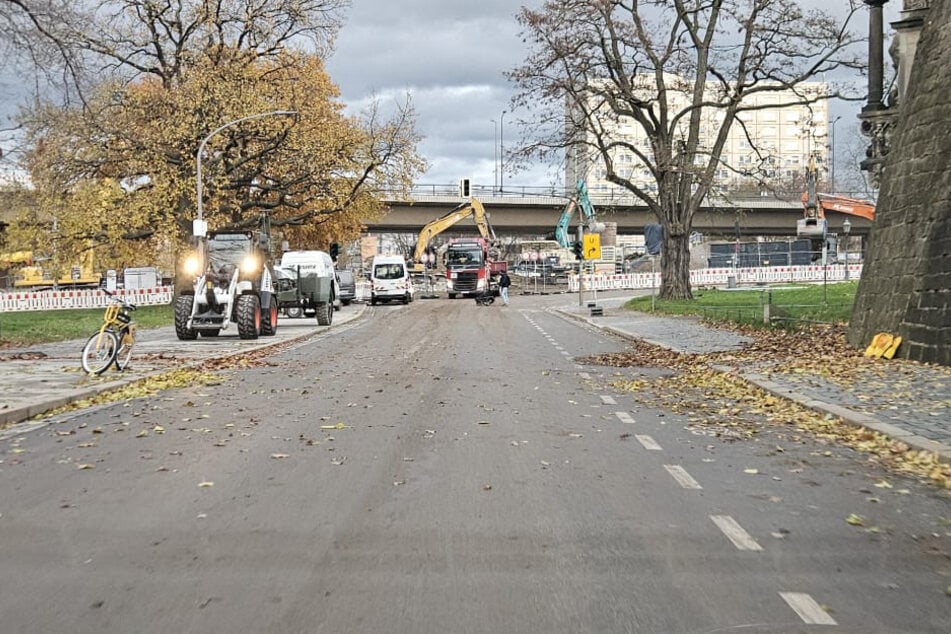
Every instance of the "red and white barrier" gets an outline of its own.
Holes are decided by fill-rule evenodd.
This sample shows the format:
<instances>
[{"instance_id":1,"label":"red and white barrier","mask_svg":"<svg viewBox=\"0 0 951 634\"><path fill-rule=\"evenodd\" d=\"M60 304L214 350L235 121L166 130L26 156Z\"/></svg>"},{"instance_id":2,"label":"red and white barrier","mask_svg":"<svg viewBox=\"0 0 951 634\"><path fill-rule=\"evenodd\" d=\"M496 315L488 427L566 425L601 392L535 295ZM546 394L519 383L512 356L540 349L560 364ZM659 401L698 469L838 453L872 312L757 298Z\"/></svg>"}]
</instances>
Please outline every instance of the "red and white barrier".
<instances>
[{"instance_id":1,"label":"red and white barrier","mask_svg":"<svg viewBox=\"0 0 951 634\"><path fill-rule=\"evenodd\" d=\"M692 287L707 286L729 286L732 277L736 285L817 282L834 282L846 280L846 265L811 265L744 268L718 268L698 269L690 271L690 282ZM584 276L585 290L607 290L644 289L661 286L662 278L660 270L650 273L638 273L609 275L597 274ZM858 280L862 272L862 264L848 264L848 279ZM571 275L569 279L569 291L578 291L578 275Z\"/></svg>"},{"instance_id":2,"label":"red and white barrier","mask_svg":"<svg viewBox=\"0 0 951 634\"><path fill-rule=\"evenodd\" d=\"M6 312L103 308L110 303L110 297L100 289L90 289L88 290L39 291L4 293L0 294L0 312ZM171 285L153 288L139 289L123 289L115 291L113 295L127 300L137 306L167 304L172 302L174 295L174 289Z\"/></svg>"}]
</instances>

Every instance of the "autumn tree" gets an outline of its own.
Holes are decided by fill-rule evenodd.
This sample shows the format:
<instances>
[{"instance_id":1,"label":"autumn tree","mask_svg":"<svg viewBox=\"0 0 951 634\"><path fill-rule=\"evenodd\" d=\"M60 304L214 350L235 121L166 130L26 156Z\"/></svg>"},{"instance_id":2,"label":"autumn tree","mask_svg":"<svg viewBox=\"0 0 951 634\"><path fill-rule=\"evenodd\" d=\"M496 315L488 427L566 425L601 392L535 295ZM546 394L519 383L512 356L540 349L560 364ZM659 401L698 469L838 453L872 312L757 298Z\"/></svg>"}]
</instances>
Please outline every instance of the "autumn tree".
<instances>
[{"instance_id":1,"label":"autumn tree","mask_svg":"<svg viewBox=\"0 0 951 634\"><path fill-rule=\"evenodd\" d=\"M411 103L400 104L394 113L384 117L377 104L357 118L345 115L336 90L318 56L290 52L266 61L237 51L229 61L202 57L183 68L172 89L151 75L129 83L110 82L88 93L85 108L46 107L27 120L32 148L27 161L36 185L70 209L77 241L94 238L109 245L128 238L150 239L156 249L187 237L196 214L196 153L203 140L207 141L202 159L204 217L211 227L256 227L264 213L297 246L325 246L330 240L354 237L360 231L362 221L382 211L382 191L407 189L424 165L415 150L418 139ZM77 196L93 187L123 195L99 197L97 206L81 204ZM262 117L240 123L209 136L220 124L272 111L291 111L293 116Z\"/></svg>"},{"instance_id":2,"label":"autumn tree","mask_svg":"<svg viewBox=\"0 0 951 634\"><path fill-rule=\"evenodd\" d=\"M547 0L539 10L523 8L517 16L530 50L525 62L508 75L518 89L513 104L530 112L524 125L525 140L517 152L523 157L536 156L548 159L563 156L604 167L607 180L623 188L650 209L664 229L661 298L690 298L689 241L693 217L714 186L717 170L736 168L722 165L719 158L733 128L739 126L755 149L758 143L744 126L743 113L764 107L749 104L756 93L776 93L776 106L812 104L846 94L835 86L824 92L806 90L803 84L842 68L860 68L861 61L854 45L858 39L848 28L860 2L849 0L840 20L821 10L807 10L795 0ZM618 162L621 155L630 155L649 172L657 191L638 185ZM617 132L623 126L637 126L648 141L646 147Z\"/></svg>"},{"instance_id":3,"label":"autumn tree","mask_svg":"<svg viewBox=\"0 0 951 634\"><path fill-rule=\"evenodd\" d=\"M143 240L135 252L166 249L189 236L196 211L196 169L198 148L205 142L201 160L204 216L211 227L253 227L265 213L296 247L320 247L332 240L351 238L361 230L363 220L381 212L382 191L407 190L425 165L415 150L419 140L411 101L384 106L377 102L355 117L345 113L337 90L322 63L332 44L346 0L285 0L257 3L229 0L211 3L188 0L131 0L90 5L87 23L72 24L55 34L86 67L106 71L104 78L82 91L82 105L65 107L48 103L23 113L30 149L27 163L35 184L44 191L50 203L72 215L71 223L60 222L61 231L70 226L77 241L93 239L119 254L118 242L132 238ZM98 190L95 206L77 197ZM291 111L294 116L255 116L278 111ZM243 120L213 134L223 124Z\"/></svg>"}]
</instances>

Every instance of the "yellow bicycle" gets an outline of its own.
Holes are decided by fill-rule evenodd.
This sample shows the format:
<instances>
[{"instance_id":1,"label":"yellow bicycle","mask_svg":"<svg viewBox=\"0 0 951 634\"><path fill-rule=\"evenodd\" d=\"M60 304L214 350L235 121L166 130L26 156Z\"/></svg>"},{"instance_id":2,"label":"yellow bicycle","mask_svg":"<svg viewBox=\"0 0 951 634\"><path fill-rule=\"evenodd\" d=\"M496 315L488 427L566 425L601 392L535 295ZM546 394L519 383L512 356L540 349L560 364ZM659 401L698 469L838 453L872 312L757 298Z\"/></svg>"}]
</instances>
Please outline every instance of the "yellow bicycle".
<instances>
[{"instance_id":1,"label":"yellow bicycle","mask_svg":"<svg viewBox=\"0 0 951 634\"><path fill-rule=\"evenodd\" d=\"M135 305L114 297L113 292L105 291L115 302L106 307L103 323L98 332L92 335L84 346L81 359L82 367L87 373L98 375L105 372L114 362L118 370L125 370L129 365L135 341L136 324L132 320L132 312L136 310Z\"/></svg>"}]
</instances>

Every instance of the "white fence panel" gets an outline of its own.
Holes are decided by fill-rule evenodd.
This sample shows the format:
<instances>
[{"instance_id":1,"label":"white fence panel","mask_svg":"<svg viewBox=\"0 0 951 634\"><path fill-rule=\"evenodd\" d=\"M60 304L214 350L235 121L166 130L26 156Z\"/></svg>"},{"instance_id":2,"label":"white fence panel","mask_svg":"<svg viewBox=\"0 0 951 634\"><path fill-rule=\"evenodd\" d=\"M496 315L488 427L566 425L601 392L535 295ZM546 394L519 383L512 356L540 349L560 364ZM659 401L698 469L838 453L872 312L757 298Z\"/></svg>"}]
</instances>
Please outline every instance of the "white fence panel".
<instances>
[{"instance_id":1,"label":"white fence panel","mask_svg":"<svg viewBox=\"0 0 951 634\"><path fill-rule=\"evenodd\" d=\"M91 290L77 290L5 293L0 294L0 312L16 312L50 310L60 310L84 308L103 308L110 303L109 296L101 290L93 289ZM172 303L175 289L171 286L136 289L122 289L115 291L115 296L123 298L136 305L155 305Z\"/></svg>"}]
</instances>

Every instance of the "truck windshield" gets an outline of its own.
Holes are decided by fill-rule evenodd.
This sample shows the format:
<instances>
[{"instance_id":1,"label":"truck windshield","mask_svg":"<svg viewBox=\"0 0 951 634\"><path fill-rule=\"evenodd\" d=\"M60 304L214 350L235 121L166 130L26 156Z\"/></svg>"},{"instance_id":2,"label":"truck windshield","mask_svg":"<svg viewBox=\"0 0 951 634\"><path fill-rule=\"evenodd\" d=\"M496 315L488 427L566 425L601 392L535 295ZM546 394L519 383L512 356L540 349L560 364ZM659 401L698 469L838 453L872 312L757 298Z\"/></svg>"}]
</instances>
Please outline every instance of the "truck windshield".
<instances>
[{"instance_id":1,"label":"truck windshield","mask_svg":"<svg viewBox=\"0 0 951 634\"><path fill-rule=\"evenodd\" d=\"M209 263L210 269L217 272L228 267L239 266L244 258L251 250L251 236L246 234L213 235L207 242Z\"/></svg>"},{"instance_id":2,"label":"truck windshield","mask_svg":"<svg viewBox=\"0 0 951 634\"><path fill-rule=\"evenodd\" d=\"M463 248L455 248L451 247L447 253L447 267L460 266L481 266L483 263L483 254L481 249L477 246Z\"/></svg>"}]
</instances>

